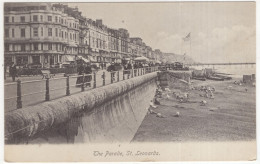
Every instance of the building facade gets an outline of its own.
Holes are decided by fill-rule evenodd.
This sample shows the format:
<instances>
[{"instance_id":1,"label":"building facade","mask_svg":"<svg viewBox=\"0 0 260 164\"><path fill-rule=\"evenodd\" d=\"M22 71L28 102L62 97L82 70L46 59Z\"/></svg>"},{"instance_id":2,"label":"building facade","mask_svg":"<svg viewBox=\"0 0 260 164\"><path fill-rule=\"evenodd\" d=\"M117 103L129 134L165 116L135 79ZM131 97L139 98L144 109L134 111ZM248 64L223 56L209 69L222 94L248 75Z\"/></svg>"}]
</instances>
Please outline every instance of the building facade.
<instances>
[{"instance_id":1,"label":"building facade","mask_svg":"<svg viewBox=\"0 0 260 164\"><path fill-rule=\"evenodd\" d=\"M71 61L75 60L75 56L81 56L88 59L93 62L112 62L121 63L125 60L132 60L137 57L144 56L153 61L162 59L158 50L153 52L151 47L147 46L140 37L130 38L130 35L127 29L120 28L116 29L110 28L103 24L102 19L93 20L82 16L77 7L72 8L67 5L54 3L35 3L5 3L4 10L4 54L6 64L13 62L17 65L21 66L33 64L48 68L57 65L66 61Z\"/></svg>"},{"instance_id":2,"label":"building facade","mask_svg":"<svg viewBox=\"0 0 260 164\"><path fill-rule=\"evenodd\" d=\"M75 55L79 52L77 46L79 42L79 20L69 16L61 10L52 6L50 3L24 3L17 6L13 4L5 4L4 28L5 50L5 59L6 63L14 62L18 65L33 64L37 64L43 67L49 67L52 65L63 62L64 55Z\"/></svg>"}]
</instances>

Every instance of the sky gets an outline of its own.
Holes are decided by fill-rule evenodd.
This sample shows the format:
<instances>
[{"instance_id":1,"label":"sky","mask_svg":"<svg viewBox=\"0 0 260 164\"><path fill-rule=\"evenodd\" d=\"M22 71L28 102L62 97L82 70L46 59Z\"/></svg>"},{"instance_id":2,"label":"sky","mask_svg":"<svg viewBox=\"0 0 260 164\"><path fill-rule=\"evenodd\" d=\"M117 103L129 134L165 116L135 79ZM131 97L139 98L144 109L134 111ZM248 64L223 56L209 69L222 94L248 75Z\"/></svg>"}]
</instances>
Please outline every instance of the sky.
<instances>
[{"instance_id":1,"label":"sky","mask_svg":"<svg viewBox=\"0 0 260 164\"><path fill-rule=\"evenodd\" d=\"M196 61L205 63L212 62L216 63L223 62L256 62L256 13L255 2L177 2L160 3L69 3L69 6L73 7L77 6L82 13L82 15L92 19L102 19L104 24L113 28L126 28L129 32L131 37L141 37L145 43L155 49L159 49L163 52L181 54L185 54L191 57ZM187 36L188 33L191 33L190 41L183 41L183 37Z\"/></svg>"}]
</instances>

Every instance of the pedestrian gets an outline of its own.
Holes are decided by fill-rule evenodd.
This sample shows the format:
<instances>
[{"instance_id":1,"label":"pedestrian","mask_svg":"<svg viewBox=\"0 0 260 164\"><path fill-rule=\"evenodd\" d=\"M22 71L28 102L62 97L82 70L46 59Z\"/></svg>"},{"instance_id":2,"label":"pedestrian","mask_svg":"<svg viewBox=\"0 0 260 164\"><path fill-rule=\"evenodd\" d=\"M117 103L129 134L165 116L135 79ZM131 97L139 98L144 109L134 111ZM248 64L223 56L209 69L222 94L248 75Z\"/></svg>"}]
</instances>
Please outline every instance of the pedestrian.
<instances>
[{"instance_id":1,"label":"pedestrian","mask_svg":"<svg viewBox=\"0 0 260 164\"><path fill-rule=\"evenodd\" d=\"M14 83L15 80L16 75L17 77L17 73L16 64L15 66L14 62L12 62L10 67L9 70L10 76L11 76Z\"/></svg>"},{"instance_id":2,"label":"pedestrian","mask_svg":"<svg viewBox=\"0 0 260 164\"><path fill-rule=\"evenodd\" d=\"M128 63L127 68L129 71L130 69L131 71L132 67L131 63Z\"/></svg>"},{"instance_id":3,"label":"pedestrian","mask_svg":"<svg viewBox=\"0 0 260 164\"><path fill-rule=\"evenodd\" d=\"M84 73L84 66L83 62L81 62L78 67L77 70L79 77L77 78L76 85L77 87L81 86L81 85L83 82L83 76L82 76Z\"/></svg>"},{"instance_id":4,"label":"pedestrian","mask_svg":"<svg viewBox=\"0 0 260 164\"><path fill-rule=\"evenodd\" d=\"M92 74L92 70L91 65L90 63L87 63L87 66L86 66L84 71L86 75L84 81L86 82L86 86L92 87L91 86L92 75L90 76L88 75Z\"/></svg>"},{"instance_id":5,"label":"pedestrian","mask_svg":"<svg viewBox=\"0 0 260 164\"><path fill-rule=\"evenodd\" d=\"M4 64L4 80L6 80L7 68L6 64Z\"/></svg>"}]
</instances>

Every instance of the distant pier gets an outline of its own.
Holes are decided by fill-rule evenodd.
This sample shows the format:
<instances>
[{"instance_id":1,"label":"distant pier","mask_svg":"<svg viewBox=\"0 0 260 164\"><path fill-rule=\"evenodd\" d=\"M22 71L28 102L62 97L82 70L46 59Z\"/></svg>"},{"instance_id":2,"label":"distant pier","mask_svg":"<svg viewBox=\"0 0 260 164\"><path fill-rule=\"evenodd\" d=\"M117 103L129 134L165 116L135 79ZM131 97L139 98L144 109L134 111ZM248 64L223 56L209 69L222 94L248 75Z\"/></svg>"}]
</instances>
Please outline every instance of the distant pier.
<instances>
[{"instance_id":1,"label":"distant pier","mask_svg":"<svg viewBox=\"0 0 260 164\"><path fill-rule=\"evenodd\" d=\"M188 66L204 66L219 65L254 65L257 63L194 63L192 64L185 64Z\"/></svg>"}]
</instances>

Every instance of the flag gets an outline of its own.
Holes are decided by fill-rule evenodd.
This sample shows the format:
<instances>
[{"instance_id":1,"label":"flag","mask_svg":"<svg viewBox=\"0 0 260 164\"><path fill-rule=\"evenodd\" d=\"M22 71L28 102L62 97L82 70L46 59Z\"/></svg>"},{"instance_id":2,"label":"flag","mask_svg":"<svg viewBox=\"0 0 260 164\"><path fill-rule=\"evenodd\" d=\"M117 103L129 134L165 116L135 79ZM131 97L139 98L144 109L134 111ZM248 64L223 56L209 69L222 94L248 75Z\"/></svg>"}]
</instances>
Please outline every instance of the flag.
<instances>
[{"instance_id":1,"label":"flag","mask_svg":"<svg viewBox=\"0 0 260 164\"><path fill-rule=\"evenodd\" d=\"M190 41L191 35L191 33L189 33L185 38L184 36L183 41Z\"/></svg>"}]
</instances>

